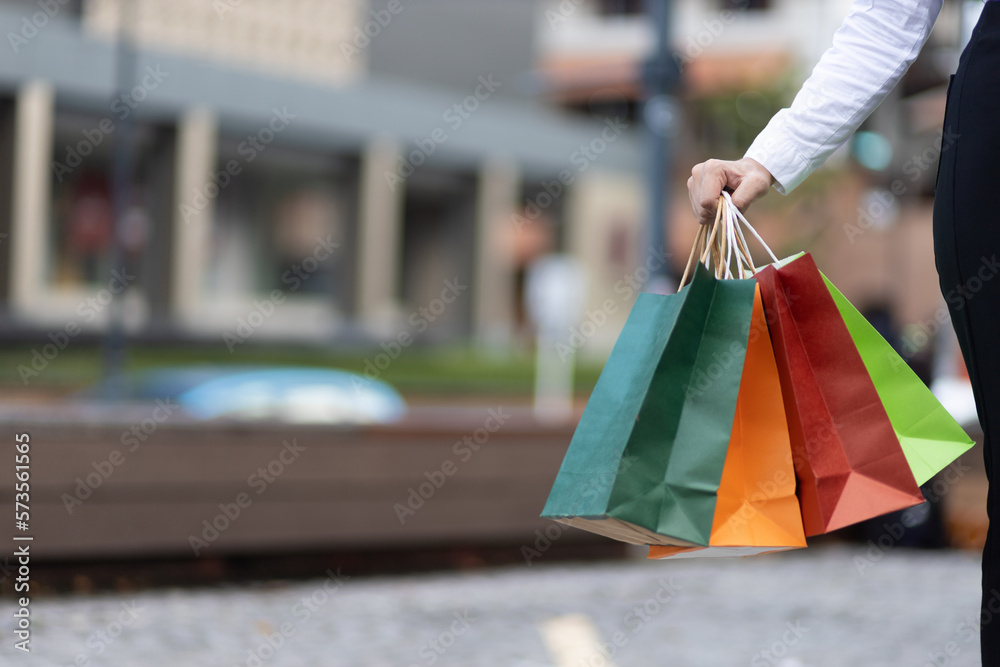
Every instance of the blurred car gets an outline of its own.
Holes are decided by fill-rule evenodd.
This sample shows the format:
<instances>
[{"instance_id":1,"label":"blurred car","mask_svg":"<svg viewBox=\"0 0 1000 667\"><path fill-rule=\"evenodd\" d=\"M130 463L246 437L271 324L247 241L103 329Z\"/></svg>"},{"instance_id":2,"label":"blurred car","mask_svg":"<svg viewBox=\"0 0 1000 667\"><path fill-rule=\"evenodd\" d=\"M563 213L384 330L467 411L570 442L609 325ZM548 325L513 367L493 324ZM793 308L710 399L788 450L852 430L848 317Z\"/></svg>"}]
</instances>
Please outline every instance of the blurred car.
<instances>
[{"instance_id":1,"label":"blurred car","mask_svg":"<svg viewBox=\"0 0 1000 667\"><path fill-rule=\"evenodd\" d=\"M340 370L299 367L231 367L194 366L143 371L122 378L117 394L122 400L139 401L170 398L188 414L197 419L275 420L292 423L356 424L390 423L398 420L406 413L406 404L397 391L384 382ZM90 397L108 395L106 382L85 393Z\"/></svg>"}]
</instances>

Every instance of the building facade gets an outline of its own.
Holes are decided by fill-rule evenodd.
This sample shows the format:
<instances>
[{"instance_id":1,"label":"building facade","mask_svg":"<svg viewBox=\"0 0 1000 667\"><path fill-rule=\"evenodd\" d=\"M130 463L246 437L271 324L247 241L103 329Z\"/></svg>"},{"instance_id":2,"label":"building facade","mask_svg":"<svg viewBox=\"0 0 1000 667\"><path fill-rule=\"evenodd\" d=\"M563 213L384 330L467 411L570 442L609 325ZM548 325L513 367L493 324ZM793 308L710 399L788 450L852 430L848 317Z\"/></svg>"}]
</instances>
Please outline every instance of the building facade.
<instances>
[{"instance_id":1,"label":"building facade","mask_svg":"<svg viewBox=\"0 0 1000 667\"><path fill-rule=\"evenodd\" d=\"M526 262L544 250L582 251L586 236L617 224L638 240L638 153L633 129L607 118L573 116L526 93L520 75L532 67L537 9L535 2L487 3L270 0L0 2L0 29L9 42L0 62L0 191L6 204L0 214L3 326L8 335L38 335L67 327L96 333L106 326L114 301L133 336L213 338L249 326L260 340L380 340L434 321L413 335L435 340L507 345L517 333L519 278ZM127 139L131 148L131 195L113 252L116 144ZM445 296L448 308L426 315Z\"/></svg>"},{"instance_id":2,"label":"building facade","mask_svg":"<svg viewBox=\"0 0 1000 667\"><path fill-rule=\"evenodd\" d=\"M417 339L506 347L527 331L521 297L526 267L541 254L557 251L573 254L587 270L587 314L608 322L582 343L584 351L606 354L649 267L684 258L693 233L680 172L708 155L737 156L819 59L850 3L846 0L677 0L670 37L683 75L679 90L682 118L675 126L676 180L661 185L673 192L667 249L644 249L645 183L640 130L642 63L657 41L638 0L119 0L0 0L0 179L0 332L9 337L36 337L68 327L99 333L116 306L132 336L210 340L250 330L257 340L380 341L411 333ZM893 149L886 165L856 165L853 145L832 160L855 177L822 205L824 213L804 228L788 218L821 208L815 198L773 216L766 207L756 217L777 243L826 253L828 272L853 300L884 299L901 306L903 321L922 321L940 305L934 293L928 230L933 169L925 169L880 225L866 222L869 205L937 142L946 72L954 64L963 3L947 3L928 48L904 84L865 126ZM115 149L128 140L132 189L114 251ZM848 231L861 223L876 230L857 243Z\"/></svg>"}]
</instances>

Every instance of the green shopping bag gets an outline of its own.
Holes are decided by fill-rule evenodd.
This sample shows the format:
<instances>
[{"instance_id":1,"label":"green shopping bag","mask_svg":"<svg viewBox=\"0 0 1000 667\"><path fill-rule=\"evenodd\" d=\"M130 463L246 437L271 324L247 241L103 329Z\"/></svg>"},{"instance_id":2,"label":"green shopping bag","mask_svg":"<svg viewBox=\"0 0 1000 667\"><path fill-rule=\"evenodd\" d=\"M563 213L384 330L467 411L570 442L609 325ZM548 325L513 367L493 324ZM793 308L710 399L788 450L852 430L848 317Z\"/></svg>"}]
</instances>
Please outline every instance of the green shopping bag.
<instances>
[{"instance_id":1,"label":"green shopping bag","mask_svg":"<svg viewBox=\"0 0 1000 667\"><path fill-rule=\"evenodd\" d=\"M906 363L830 281L824 276L825 281L870 376L880 399L899 440L917 484L922 485L975 444Z\"/></svg>"},{"instance_id":2,"label":"green shopping bag","mask_svg":"<svg viewBox=\"0 0 1000 667\"><path fill-rule=\"evenodd\" d=\"M753 307L755 286L754 280L719 280L698 263L691 282L675 295L640 294L596 385L575 432L541 516L626 542L678 546L708 545L711 533L716 501L733 422Z\"/></svg>"}]
</instances>

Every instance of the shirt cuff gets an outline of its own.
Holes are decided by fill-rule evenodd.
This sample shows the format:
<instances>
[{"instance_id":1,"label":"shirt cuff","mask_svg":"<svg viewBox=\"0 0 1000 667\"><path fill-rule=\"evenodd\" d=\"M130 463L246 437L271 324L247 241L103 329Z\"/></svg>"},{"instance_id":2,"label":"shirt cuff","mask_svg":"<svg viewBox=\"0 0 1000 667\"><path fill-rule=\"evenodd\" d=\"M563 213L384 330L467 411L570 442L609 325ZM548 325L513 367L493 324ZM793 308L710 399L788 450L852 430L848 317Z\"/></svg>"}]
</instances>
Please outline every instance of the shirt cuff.
<instances>
[{"instance_id":1,"label":"shirt cuff","mask_svg":"<svg viewBox=\"0 0 1000 667\"><path fill-rule=\"evenodd\" d=\"M781 138L788 135L778 129L776 117L757 137L746 152L744 157L753 159L766 168L775 179L774 188L783 195L788 194L810 175L815 168L810 161L796 151L793 143Z\"/></svg>"}]
</instances>

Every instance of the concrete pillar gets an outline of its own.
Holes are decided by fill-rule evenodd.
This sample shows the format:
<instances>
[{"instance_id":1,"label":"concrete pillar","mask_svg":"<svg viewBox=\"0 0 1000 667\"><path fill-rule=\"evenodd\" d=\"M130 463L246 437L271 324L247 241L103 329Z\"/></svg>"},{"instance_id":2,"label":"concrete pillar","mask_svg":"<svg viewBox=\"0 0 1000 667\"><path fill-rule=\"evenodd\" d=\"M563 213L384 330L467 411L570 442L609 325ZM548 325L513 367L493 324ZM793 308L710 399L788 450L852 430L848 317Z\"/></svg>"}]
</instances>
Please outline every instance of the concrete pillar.
<instances>
[{"instance_id":1,"label":"concrete pillar","mask_svg":"<svg viewBox=\"0 0 1000 667\"><path fill-rule=\"evenodd\" d=\"M591 170L575 182L566 195L567 251L583 265L587 273L587 311L603 311L607 316L607 324L598 328L594 335L586 340L580 354L597 358L604 356L610 351L642 286L649 277L651 269L660 266L662 261L660 253L651 249L638 253L645 217L645 202L642 179L639 175L615 174ZM609 263L609 245L615 237L623 234L628 257L623 258L624 264Z\"/></svg>"},{"instance_id":2,"label":"concrete pillar","mask_svg":"<svg viewBox=\"0 0 1000 667\"><path fill-rule=\"evenodd\" d=\"M23 314L37 308L44 289L46 262L46 250L51 198L51 174L49 169L53 148L55 102L53 89L47 82L31 81L21 87L16 98L11 233L11 248L9 269L10 305L13 312Z\"/></svg>"},{"instance_id":3,"label":"concrete pillar","mask_svg":"<svg viewBox=\"0 0 1000 667\"><path fill-rule=\"evenodd\" d=\"M361 156L358 231L357 294L357 315L362 325L373 332L383 331L393 326L398 307L397 287L401 268L401 253L405 183L395 179L387 179L387 175L395 175L400 147L394 142L380 138L368 145Z\"/></svg>"},{"instance_id":4,"label":"concrete pillar","mask_svg":"<svg viewBox=\"0 0 1000 667\"><path fill-rule=\"evenodd\" d=\"M476 209L475 274L473 284L473 332L478 345L490 347L502 347L510 344L514 317L514 265L513 250L509 241L513 213L517 210L521 189L521 177L516 167L506 162L488 161L479 168Z\"/></svg>"},{"instance_id":5,"label":"concrete pillar","mask_svg":"<svg viewBox=\"0 0 1000 667\"><path fill-rule=\"evenodd\" d=\"M177 136L177 149L175 179L175 205L173 225L173 260L171 268L171 311L181 324L197 322L204 304L202 295L204 275L207 262L216 198L218 194L217 185L210 179L217 162L217 118L212 111L205 109L192 109L183 114L179 121Z\"/></svg>"}]
</instances>

